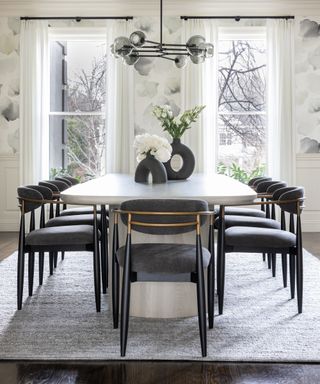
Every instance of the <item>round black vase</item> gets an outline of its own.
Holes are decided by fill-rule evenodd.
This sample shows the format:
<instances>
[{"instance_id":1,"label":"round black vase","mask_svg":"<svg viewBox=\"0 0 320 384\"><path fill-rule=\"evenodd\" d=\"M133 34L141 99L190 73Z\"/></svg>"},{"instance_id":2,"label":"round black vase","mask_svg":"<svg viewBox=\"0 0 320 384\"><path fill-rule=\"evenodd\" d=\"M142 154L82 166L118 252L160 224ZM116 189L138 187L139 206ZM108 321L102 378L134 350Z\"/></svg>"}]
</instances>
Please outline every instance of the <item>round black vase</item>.
<instances>
[{"instance_id":1,"label":"round black vase","mask_svg":"<svg viewBox=\"0 0 320 384\"><path fill-rule=\"evenodd\" d=\"M172 153L171 157L175 155L181 156L183 163L181 168L176 172L171 166L171 159L168 162L164 163L165 168L167 173L168 180L181 180L186 179L193 173L195 166L195 158L190 148L185 145L181 143L180 139L175 138L171 144L172 148Z\"/></svg>"},{"instance_id":2,"label":"round black vase","mask_svg":"<svg viewBox=\"0 0 320 384\"><path fill-rule=\"evenodd\" d=\"M168 179L167 180L167 175L165 167L163 163L154 158L154 156L147 154L146 158L141 161L138 165L135 172L135 182L142 183L148 183L148 177L151 172L152 178L152 183L155 184L166 183Z\"/></svg>"}]
</instances>

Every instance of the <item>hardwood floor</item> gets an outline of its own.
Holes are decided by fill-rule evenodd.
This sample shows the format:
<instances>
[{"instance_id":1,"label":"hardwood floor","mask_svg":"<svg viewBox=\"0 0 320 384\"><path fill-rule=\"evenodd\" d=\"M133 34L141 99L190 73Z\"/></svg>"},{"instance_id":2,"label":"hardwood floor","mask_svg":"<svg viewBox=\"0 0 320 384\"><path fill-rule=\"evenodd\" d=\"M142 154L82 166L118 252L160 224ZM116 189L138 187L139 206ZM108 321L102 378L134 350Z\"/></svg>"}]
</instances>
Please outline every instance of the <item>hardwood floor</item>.
<instances>
[{"instance_id":1,"label":"hardwood floor","mask_svg":"<svg viewBox=\"0 0 320 384\"><path fill-rule=\"evenodd\" d=\"M0 384L34 384L75 383L84 384L88 383L101 384L131 384L135 383L144 384L253 384L313 384L320 383L320 364L270 364L228 363L186 362L146 362L142 361L132 362L121 361L99 362L14 362L0 362ZM17 233L2 233L0 235L0 261L17 250ZM320 233L305 233L303 236L304 246L307 250L320 258Z\"/></svg>"}]
</instances>

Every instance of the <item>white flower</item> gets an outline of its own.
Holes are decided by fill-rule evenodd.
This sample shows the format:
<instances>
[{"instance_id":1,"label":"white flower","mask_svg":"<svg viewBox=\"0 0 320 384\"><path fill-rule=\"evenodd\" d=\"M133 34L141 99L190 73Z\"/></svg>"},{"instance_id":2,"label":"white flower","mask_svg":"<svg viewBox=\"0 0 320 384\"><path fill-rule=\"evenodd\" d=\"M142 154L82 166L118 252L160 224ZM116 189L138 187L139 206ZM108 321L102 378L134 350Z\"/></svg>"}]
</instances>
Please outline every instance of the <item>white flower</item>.
<instances>
[{"instance_id":1,"label":"white flower","mask_svg":"<svg viewBox=\"0 0 320 384\"><path fill-rule=\"evenodd\" d=\"M156 135L145 134L141 135L136 135L134 143L134 148L136 149L137 159L138 163L145 158L148 153L152 154L158 161L165 162L169 160L171 156L172 148L167 139L158 136Z\"/></svg>"}]
</instances>

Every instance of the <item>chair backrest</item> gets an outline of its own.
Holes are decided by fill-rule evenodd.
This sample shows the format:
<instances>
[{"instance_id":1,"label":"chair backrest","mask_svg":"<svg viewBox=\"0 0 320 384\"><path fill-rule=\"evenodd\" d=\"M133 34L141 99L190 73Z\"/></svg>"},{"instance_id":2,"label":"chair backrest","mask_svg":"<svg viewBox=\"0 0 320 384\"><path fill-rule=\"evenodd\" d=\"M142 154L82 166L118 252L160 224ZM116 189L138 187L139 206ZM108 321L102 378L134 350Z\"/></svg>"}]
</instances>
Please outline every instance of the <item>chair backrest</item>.
<instances>
[{"instance_id":1,"label":"chair backrest","mask_svg":"<svg viewBox=\"0 0 320 384\"><path fill-rule=\"evenodd\" d=\"M249 180L248 182L248 186L252 186L255 182L265 178L267 176L257 176L259 177L255 177Z\"/></svg>"},{"instance_id":2,"label":"chair backrest","mask_svg":"<svg viewBox=\"0 0 320 384\"><path fill-rule=\"evenodd\" d=\"M44 186L48 188L54 193L59 193L59 190L57 186L50 181L40 181L39 184L40 186Z\"/></svg>"},{"instance_id":3,"label":"chair backrest","mask_svg":"<svg viewBox=\"0 0 320 384\"><path fill-rule=\"evenodd\" d=\"M71 181L63 177L55 177L56 182L57 181L61 181L65 183L70 187L73 185Z\"/></svg>"},{"instance_id":4,"label":"chair backrest","mask_svg":"<svg viewBox=\"0 0 320 384\"><path fill-rule=\"evenodd\" d=\"M281 181L279 182L278 182L274 184L273 184L268 187L266 192L269 194L272 194L277 190L284 187L287 187L287 183L282 181Z\"/></svg>"},{"instance_id":5,"label":"chair backrest","mask_svg":"<svg viewBox=\"0 0 320 384\"><path fill-rule=\"evenodd\" d=\"M276 200L275 201L279 200L280 196L286 192L288 192L295 189L297 187L291 186L285 186L287 187L283 187L278 189L274 191L272 196L272 200Z\"/></svg>"},{"instance_id":6,"label":"chair backrest","mask_svg":"<svg viewBox=\"0 0 320 384\"><path fill-rule=\"evenodd\" d=\"M256 189L260 183L267 181L271 181L273 179L270 177L260 177L262 178L257 178L259 179L255 180L251 186L252 188L256 190Z\"/></svg>"},{"instance_id":7,"label":"chair backrest","mask_svg":"<svg viewBox=\"0 0 320 384\"><path fill-rule=\"evenodd\" d=\"M69 188L70 187L66 182L58 180L52 180L48 181L48 182L54 185L58 188L59 192L61 192Z\"/></svg>"},{"instance_id":8,"label":"chair backrest","mask_svg":"<svg viewBox=\"0 0 320 384\"><path fill-rule=\"evenodd\" d=\"M129 200L122 203L120 207L121 210L129 211L148 212L195 212L208 211L208 202L201 200L159 199L142 199L138 200ZM132 221L137 221L148 224L177 224L194 222L196 218L196 214L192 215L154 215L132 214ZM177 226L170 227L158 226L144 226L132 225L132 229L138 232L149 234L164 235L180 234L190 232L195 230L195 224L181 227ZM124 224L127 225L128 215L125 214L121 214L121 218ZM206 216L201 216L200 220L201 226L206 222Z\"/></svg>"},{"instance_id":9,"label":"chair backrest","mask_svg":"<svg viewBox=\"0 0 320 384\"><path fill-rule=\"evenodd\" d=\"M78 179L70 176L63 176L62 178L70 181L72 184L73 185L79 184L80 182Z\"/></svg>"},{"instance_id":10,"label":"chair backrest","mask_svg":"<svg viewBox=\"0 0 320 384\"><path fill-rule=\"evenodd\" d=\"M17 188L18 197L21 202L23 199L23 205L24 209L23 213L27 213L33 211L42 205L41 200L43 200L43 196L40 192L33 189L26 187L22 186ZM36 200L40 202L31 202L27 200Z\"/></svg>"},{"instance_id":11,"label":"chair backrest","mask_svg":"<svg viewBox=\"0 0 320 384\"><path fill-rule=\"evenodd\" d=\"M279 181L269 180L265 181L262 181L257 184L256 188L256 192L259 193L266 193L269 187L275 184L279 183Z\"/></svg>"},{"instance_id":12,"label":"chair backrest","mask_svg":"<svg viewBox=\"0 0 320 384\"><path fill-rule=\"evenodd\" d=\"M292 190L284 192L279 198L279 204L281 208L283 211L291 213L296 214L302 210L304 205L304 188L302 187L296 187L292 189ZM287 201L291 201L292 199L292 203L289 203L281 204L282 200L283 202Z\"/></svg>"},{"instance_id":13,"label":"chair backrest","mask_svg":"<svg viewBox=\"0 0 320 384\"><path fill-rule=\"evenodd\" d=\"M36 190L36 191L40 192L45 200L52 200L53 196L53 194L52 190L47 187L40 185L28 185L25 187L32 189Z\"/></svg>"}]
</instances>

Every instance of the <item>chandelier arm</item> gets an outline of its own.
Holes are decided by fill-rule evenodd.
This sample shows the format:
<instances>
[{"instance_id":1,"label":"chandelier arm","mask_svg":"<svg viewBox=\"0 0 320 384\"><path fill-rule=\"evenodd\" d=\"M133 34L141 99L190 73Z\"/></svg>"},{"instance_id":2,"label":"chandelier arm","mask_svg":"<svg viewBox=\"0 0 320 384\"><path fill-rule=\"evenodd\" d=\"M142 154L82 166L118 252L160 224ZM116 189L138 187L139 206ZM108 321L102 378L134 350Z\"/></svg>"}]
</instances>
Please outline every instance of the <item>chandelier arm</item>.
<instances>
[{"instance_id":1,"label":"chandelier arm","mask_svg":"<svg viewBox=\"0 0 320 384\"><path fill-rule=\"evenodd\" d=\"M164 43L161 45L166 46L170 47L169 46L185 47L186 47L186 44L174 44Z\"/></svg>"}]
</instances>

